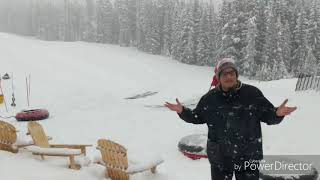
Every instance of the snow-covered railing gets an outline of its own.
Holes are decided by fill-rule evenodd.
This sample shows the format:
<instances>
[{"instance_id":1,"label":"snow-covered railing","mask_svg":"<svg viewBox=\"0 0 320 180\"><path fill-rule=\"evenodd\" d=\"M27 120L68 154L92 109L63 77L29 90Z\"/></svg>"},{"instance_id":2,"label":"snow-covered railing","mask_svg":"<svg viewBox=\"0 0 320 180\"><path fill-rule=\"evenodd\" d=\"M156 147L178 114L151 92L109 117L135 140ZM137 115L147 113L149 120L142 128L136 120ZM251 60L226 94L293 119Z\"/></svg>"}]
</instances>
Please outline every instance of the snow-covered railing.
<instances>
[{"instance_id":1,"label":"snow-covered railing","mask_svg":"<svg viewBox=\"0 0 320 180\"><path fill-rule=\"evenodd\" d=\"M304 74L300 74L298 78L298 80L296 84L296 88L295 91L311 90L315 90L320 91L320 76L313 76Z\"/></svg>"}]
</instances>

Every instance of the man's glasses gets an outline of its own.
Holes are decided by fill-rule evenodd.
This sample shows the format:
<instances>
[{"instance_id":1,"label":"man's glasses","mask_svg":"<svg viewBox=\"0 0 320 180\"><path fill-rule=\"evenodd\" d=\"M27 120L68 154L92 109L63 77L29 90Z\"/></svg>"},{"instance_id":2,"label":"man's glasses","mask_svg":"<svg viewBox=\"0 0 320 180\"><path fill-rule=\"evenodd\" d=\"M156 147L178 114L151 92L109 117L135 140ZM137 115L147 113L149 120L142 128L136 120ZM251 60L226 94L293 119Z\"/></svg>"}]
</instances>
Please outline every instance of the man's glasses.
<instances>
[{"instance_id":1,"label":"man's glasses","mask_svg":"<svg viewBox=\"0 0 320 180\"><path fill-rule=\"evenodd\" d=\"M236 71L235 70L231 70L229 71L225 71L221 72L221 77L227 77L228 75L232 76L236 76Z\"/></svg>"}]
</instances>

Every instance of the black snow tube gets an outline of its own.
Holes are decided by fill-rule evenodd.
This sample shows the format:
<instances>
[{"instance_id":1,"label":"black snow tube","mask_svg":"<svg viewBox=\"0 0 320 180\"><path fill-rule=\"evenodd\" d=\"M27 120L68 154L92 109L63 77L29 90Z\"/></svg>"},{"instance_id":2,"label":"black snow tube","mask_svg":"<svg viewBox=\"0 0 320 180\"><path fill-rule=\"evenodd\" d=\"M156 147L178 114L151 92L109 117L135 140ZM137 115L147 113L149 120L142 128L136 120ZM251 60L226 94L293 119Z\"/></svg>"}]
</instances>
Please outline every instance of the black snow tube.
<instances>
[{"instance_id":1,"label":"black snow tube","mask_svg":"<svg viewBox=\"0 0 320 180\"><path fill-rule=\"evenodd\" d=\"M17 115L15 117L17 121L34 121L47 119L49 117L49 113L48 110L44 109L35 109L31 110L27 110L17 113Z\"/></svg>"}]
</instances>

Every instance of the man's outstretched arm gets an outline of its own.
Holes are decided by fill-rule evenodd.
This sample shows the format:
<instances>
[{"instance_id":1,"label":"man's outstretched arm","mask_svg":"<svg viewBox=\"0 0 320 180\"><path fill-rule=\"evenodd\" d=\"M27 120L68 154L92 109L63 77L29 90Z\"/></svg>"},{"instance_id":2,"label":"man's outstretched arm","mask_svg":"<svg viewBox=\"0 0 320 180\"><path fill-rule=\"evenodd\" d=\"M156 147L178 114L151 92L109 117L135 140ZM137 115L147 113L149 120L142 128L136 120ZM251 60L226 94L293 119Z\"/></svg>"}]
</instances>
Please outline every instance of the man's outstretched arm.
<instances>
[{"instance_id":1,"label":"man's outstretched arm","mask_svg":"<svg viewBox=\"0 0 320 180\"><path fill-rule=\"evenodd\" d=\"M202 124L206 123L202 116L202 112L203 106L202 107L203 101L203 99L200 100L197 106L194 110L192 110L183 106L179 101L180 100L176 99L177 104L173 104L166 102L165 106L169 108L171 110L177 112L180 118L186 122L196 124Z\"/></svg>"},{"instance_id":2,"label":"man's outstretched arm","mask_svg":"<svg viewBox=\"0 0 320 180\"><path fill-rule=\"evenodd\" d=\"M269 125L279 124L284 118L285 116L289 115L298 108L296 107L287 107L286 104L288 101L288 99L287 99L278 107L274 107L272 103L266 98L263 95L261 91L259 91L257 99L259 104L258 109L261 114L261 116L260 117L262 122L264 122Z\"/></svg>"}]
</instances>

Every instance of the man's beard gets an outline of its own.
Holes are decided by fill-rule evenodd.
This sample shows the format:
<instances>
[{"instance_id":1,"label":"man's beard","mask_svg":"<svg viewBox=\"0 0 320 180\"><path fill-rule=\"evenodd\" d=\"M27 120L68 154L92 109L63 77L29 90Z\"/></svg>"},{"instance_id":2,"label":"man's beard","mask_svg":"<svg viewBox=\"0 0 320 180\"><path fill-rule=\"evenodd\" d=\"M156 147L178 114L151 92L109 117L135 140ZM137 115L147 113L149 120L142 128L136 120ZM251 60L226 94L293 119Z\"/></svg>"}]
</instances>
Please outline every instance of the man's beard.
<instances>
[{"instance_id":1,"label":"man's beard","mask_svg":"<svg viewBox=\"0 0 320 180\"><path fill-rule=\"evenodd\" d=\"M237 80L234 84L233 82L233 85L228 87L222 87L222 84L221 86L222 90L227 92L230 91L235 90L237 88L238 82Z\"/></svg>"}]
</instances>

